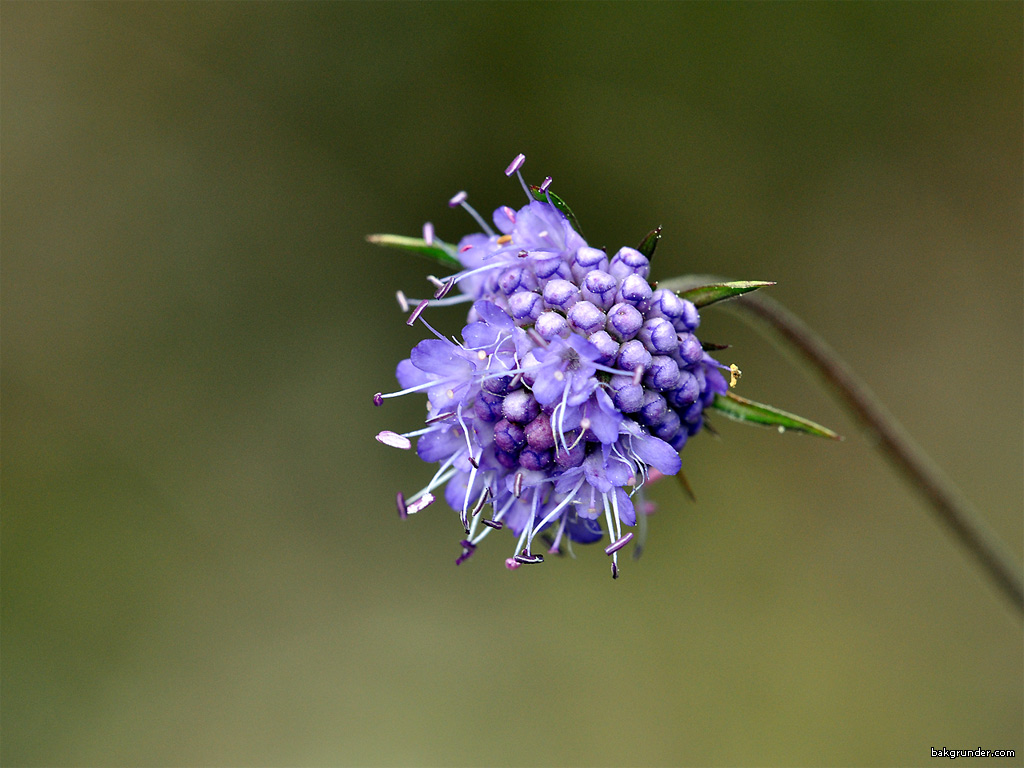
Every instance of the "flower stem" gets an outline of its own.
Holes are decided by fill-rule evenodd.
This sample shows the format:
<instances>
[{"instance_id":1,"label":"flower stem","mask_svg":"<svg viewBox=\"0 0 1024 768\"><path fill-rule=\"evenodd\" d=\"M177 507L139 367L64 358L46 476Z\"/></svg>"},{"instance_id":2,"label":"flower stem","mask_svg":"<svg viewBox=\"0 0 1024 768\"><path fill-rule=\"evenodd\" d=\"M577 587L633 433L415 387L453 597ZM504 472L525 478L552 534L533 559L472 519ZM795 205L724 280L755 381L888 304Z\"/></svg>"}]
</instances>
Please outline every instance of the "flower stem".
<instances>
[{"instance_id":1,"label":"flower stem","mask_svg":"<svg viewBox=\"0 0 1024 768\"><path fill-rule=\"evenodd\" d=\"M954 536L977 560L983 569L1019 612L1024 613L1024 579L1013 555L980 513L914 440L867 386L823 339L799 318L772 298L760 292L721 305L743 315L754 316L809 362L837 397L876 440L885 455L914 487L928 500L941 521L948 525ZM712 283L725 282L722 278L707 276L687 276L659 282L659 287L678 291Z\"/></svg>"}]
</instances>

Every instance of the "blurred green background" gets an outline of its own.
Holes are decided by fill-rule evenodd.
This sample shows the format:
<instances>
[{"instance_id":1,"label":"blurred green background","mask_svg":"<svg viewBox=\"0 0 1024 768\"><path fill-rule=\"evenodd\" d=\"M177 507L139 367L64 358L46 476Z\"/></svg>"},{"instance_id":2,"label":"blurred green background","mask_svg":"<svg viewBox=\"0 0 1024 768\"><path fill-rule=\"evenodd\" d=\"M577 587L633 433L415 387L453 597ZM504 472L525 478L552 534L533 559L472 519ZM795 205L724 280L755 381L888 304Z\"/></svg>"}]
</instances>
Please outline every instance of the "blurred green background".
<instances>
[{"instance_id":1,"label":"blurred green background","mask_svg":"<svg viewBox=\"0 0 1024 768\"><path fill-rule=\"evenodd\" d=\"M744 371L740 393L818 419L848 436L841 445L717 421L723 439L696 438L683 455L699 503L662 482L646 555L613 583L599 548L510 574L501 566L514 544L499 534L456 570L460 524L441 503L400 524L393 493L419 489L433 469L372 440L378 429L413 429L424 404L412 396L373 409L371 393L394 388L394 367L424 332L404 326L393 291L421 292L432 264L366 244L367 232L417 234L426 219L449 241L475 228L445 201L461 188L482 211L524 200L501 170L521 150L531 182L552 174L592 244L616 248L663 224L655 277L699 271L780 282L772 293L830 339L1022 557L1022 7L1021 3L667 4L86 4L2 3L2 761L4 765L878 765L934 765L931 747L1016 749L1016 759L957 760L957 765L1024 765L1021 621L850 421L784 356L727 313L707 311L702 328ZM460 311L433 315L444 332L460 330Z\"/></svg>"}]
</instances>

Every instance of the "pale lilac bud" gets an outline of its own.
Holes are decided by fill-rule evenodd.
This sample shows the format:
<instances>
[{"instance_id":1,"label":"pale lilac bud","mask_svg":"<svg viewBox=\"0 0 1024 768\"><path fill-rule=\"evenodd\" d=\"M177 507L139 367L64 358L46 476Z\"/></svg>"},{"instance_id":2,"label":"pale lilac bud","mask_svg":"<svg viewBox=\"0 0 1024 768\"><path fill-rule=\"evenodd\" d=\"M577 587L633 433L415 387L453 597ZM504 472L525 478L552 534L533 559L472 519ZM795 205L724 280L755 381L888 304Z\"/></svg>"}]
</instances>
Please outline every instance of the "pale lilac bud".
<instances>
[{"instance_id":1,"label":"pale lilac bud","mask_svg":"<svg viewBox=\"0 0 1024 768\"><path fill-rule=\"evenodd\" d=\"M557 337L567 337L571 331L567 319L562 315L557 312L551 311L545 311L536 319L535 328L537 332L544 340L549 341Z\"/></svg>"},{"instance_id":2,"label":"pale lilac bud","mask_svg":"<svg viewBox=\"0 0 1024 768\"><path fill-rule=\"evenodd\" d=\"M607 311L613 304L618 285L618 281L608 273L600 270L593 270L586 275L581 286L581 292L584 299L591 302L602 310Z\"/></svg>"},{"instance_id":3,"label":"pale lilac bud","mask_svg":"<svg viewBox=\"0 0 1024 768\"><path fill-rule=\"evenodd\" d=\"M670 321L665 318L660 317L647 320L636 336L652 354L671 355L678 349L679 342L676 330Z\"/></svg>"},{"instance_id":4,"label":"pale lilac bud","mask_svg":"<svg viewBox=\"0 0 1024 768\"><path fill-rule=\"evenodd\" d=\"M509 306L510 312L517 325L524 326L532 324L539 317L543 310L543 302L539 294L528 291L521 291L509 297Z\"/></svg>"},{"instance_id":5,"label":"pale lilac bud","mask_svg":"<svg viewBox=\"0 0 1024 768\"><path fill-rule=\"evenodd\" d=\"M508 421L524 424L533 420L540 412L540 407L532 394L525 390L518 390L505 397L502 407L502 413Z\"/></svg>"},{"instance_id":6,"label":"pale lilac bud","mask_svg":"<svg viewBox=\"0 0 1024 768\"><path fill-rule=\"evenodd\" d=\"M646 279L637 274L629 274L621 282L616 298L617 301L627 303L636 306L642 311L647 308L647 303L653 294L651 287Z\"/></svg>"},{"instance_id":7,"label":"pale lilac bud","mask_svg":"<svg viewBox=\"0 0 1024 768\"><path fill-rule=\"evenodd\" d=\"M505 270L502 274L499 280L499 287L506 296L511 296L518 291L530 291L534 290L538 287L536 278L530 270L516 267Z\"/></svg>"},{"instance_id":8,"label":"pale lilac bud","mask_svg":"<svg viewBox=\"0 0 1024 768\"><path fill-rule=\"evenodd\" d=\"M668 405L665 397L661 394L649 389L645 389L640 415L643 422L649 426L660 422L668 410Z\"/></svg>"},{"instance_id":9,"label":"pale lilac bud","mask_svg":"<svg viewBox=\"0 0 1024 768\"><path fill-rule=\"evenodd\" d=\"M588 341L592 344L599 350L600 356L597 361L603 364L611 363L616 359L619 349L619 343L612 338L606 331L600 330L588 336Z\"/></svg>"},{"instance_id":10,"label":"pale lilac bud","mask_svg":"<svg viewBox=\"0 0 1024 768\"><path fill-rule=\"evenodd\" d=\"M693 331L700 325L700 318L699 313L695 305L690 300L680 299L683 310L679 319L679 324L681 324L685 330Z\"/></svg>"},{"instance_id":11,"label":"pale lilac bud","mask_svg":"<svg viewBox=\"0 0 1024 768\"><path fill-rule=\"evenodd\" d=\"M636 274L643 278L647 277L649 273L649 260L635 248L623 247L615 254L610 263L609 270L612 275L620 280L631 274Z\"/></svg>"},{"instance_id":12,"label":"pale lilac bud","mask_svg":"<svg viewBox=\"0 0 1024 768\"><path fill-rule=\"evenodd\" d=\"M602 329L606 322L606 316L599 308L589 301L579 301L568 311L568 319L573 329L587 335Z\"/></svg>"},{"instance_id":13,"label":"pale lilac bud","mask_svg":"<svg viewBox=\"0 0 1024 768\"><path fill-rule=\"evenodd\" d=\"M612 337L620 341L627 341L633 338L643 325L643 318L639 310L629 304L620 303L613 306L609 312L605 328Z\"/></svg>"},{"instance_id":14,"label":"pale lilac bud","mask_svg":"<svg viewBox=\"0 0 1024 768\"><path fill-rule=\"evenodd\" d=\"M544 286L543 297L545 304L549 309L555 309L567 312L579 299L579 288L570 281L562 279L552 279Z\"/></svg>"},{"instance_id":15,"label":"pale lilac bud","mask_svg":"<svg viewBox=\"0 0 1024 768\"><path fill-rule=\"evenodd\" d=\"M572 271L573 277L578 281L582 281L589 272L596 269L606 271L609 263L606 253L599 249L585 246L578 249L573 260Z\"/></svg>"},{"instance_id":16,"label":"pale lilac bud","mask_svg":"<svg viewBox=\"0 0 1024 768\"><path fill-rule=\"evenodd\" d=\"M663 317L674 324L683 316L685 309L684 302L674 293L665 289L659 289L654 291L648 303L647 318Z\"/></svg>"},{"instance_id":17,"label":"pale lilac bud","mask_svg":"<svg viewBox=\"0 0 1024 768\"><path fill-rule=\"evenodd\" d=\"M572 273L568 264L559 256L543 259L538 258L533 261L534 271L538 280L543 287L549 280L559 279L568 279L572 277Z\"/></svg>"},{"instance_id":18,"label":"pale lilac bud","mask_svg":"<svg viewBox=\"0 0 1024 768\"><path fill-rule=\"evenodd\" d=\"M673 410L669 410L658 424L652 428L653 434L659 438L668 441L675 437L681 426L681 420L678 414Z\"/></svg>"},{"instance_id":19,"label":"pale lilac bud","mask_svg":"<svg viewBox=\"0 0 1024 768\"><path fill-rule=\"evenodd\" d=\"M677 386L680 375L680 370L677 363L668 356L659 355L653 357L650 367L645 370L644 383L648 386L658 390L667 390Z\"/></svg>"},{"instance_id":20,"label":"pale lilac bud","mask_svg":"<svg viewBox=\"0 0 1024 768\"><path fill-rule=\"evenodd\" d=\"M618 368L625 371L634 371L638 366L645 370L650 366L652 359L652 355L648 352L640 341L634 339L621 345L618 356L617 365Z\"/></svg>"}]
</instances>

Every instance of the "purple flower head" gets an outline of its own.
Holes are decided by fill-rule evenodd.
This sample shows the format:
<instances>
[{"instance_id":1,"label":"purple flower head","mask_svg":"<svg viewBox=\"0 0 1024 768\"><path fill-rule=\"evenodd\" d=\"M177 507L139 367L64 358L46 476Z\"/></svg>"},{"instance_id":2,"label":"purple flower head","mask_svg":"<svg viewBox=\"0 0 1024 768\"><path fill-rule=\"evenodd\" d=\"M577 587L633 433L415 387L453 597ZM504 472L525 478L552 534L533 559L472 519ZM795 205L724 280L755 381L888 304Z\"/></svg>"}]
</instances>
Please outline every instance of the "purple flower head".
<instances>
[{"instance_id":1,"label":"purple flower head","mask_svg":"<svg viewBox=\"0 0 1024 768\"><path fill-rule=\"evenodd\" d=\"M550 554L572 544L602 541L617 577L617 552L634 537L622 528L635 525L643 508L641 488L650 476L677 474L681 467L679 450L703 425L703 410L728 387L721 365L706 353L694 333L700 322L695 305L651 284L649 254L623 247L610 258L605 251L588 246L557 199L546 192L548 180L532 193L519 176L530 202L517 210L503 205L492 214L493 227L470 207L463 192L450 201L470 212L483 231L463 237L451 251L463 269L444 281L434 278L435 299L400 301L417 306L409 321L419 320L433 336L418 343L395 371L402 391L374 396L376 405L393 396L422 392L428 397L428 413L423 428L403 434L384 430L377 437L381 443L406 450L415 438L419 457L439 467L424 489L408 498L400 494L397 501L403 517L420 511L441 495L458 514L463 527L457 564L466 561L491 531L508 529L516 539L506 565L511 569L544 561L534 541L542 533ZM421 317L424 307L471 303L461 342L442 336ZM525 157L518 156L506 173L518 175ZM425 228L430 244L437 243L432 227Z\"/></svg>"}]
</instances>

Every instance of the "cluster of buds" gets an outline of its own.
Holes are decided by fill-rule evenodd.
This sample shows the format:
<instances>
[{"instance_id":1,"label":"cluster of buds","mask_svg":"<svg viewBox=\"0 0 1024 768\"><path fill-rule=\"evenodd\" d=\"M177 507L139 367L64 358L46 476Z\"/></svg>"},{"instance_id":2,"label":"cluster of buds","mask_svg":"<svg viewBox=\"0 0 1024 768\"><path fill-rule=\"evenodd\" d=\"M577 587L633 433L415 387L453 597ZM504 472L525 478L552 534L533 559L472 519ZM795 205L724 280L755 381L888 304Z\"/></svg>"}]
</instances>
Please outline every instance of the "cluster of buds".
<instances>
[{"instance_id":1,"label":"cluster of buds","mask_svg":"<svg viewBox=\"0 0 1024 768\"><path fill-rule=\"evenodd\" d=\"M441 465L428 484L410 498L398 493L398 509L403 518L428 506L441 486L448 504L459 513L465 534L457 564L466 560L490 531L507 527L518 537L507 568L544 561L534 542L543 531L548 552L605 539L613 576L619 575L617 552L633 538L630 528L644 512L638 492L654 475L676 475L681 468L679 451L702 426L704 410L728 390L730 370L711 357L695 334L701 320L695 303L650 283L648 254L626 246L612 255L587 245L561 201L549 192L550 178L531 190L518 172L525 158L520 154L505 172L517 175L530 202L518 210L503 206L494 211L492 228L468 203L462 191L449 204L466 208L483 231L465 236L455 247L440 241L427 223L420 244L456 258L459 271L444 281L433 277L435 298L416 301L398 294L411 326L419 321L430 333L396 369L401 391L374 395L377 406L388 398L423 392L428 400L425 426L403 434L385 430L376 436L384 444L409 450L414 437L420 458ZM463 302L472 305L459 342L437 332L424 318L425 307Z\"/></svg>"}]
</instances>

